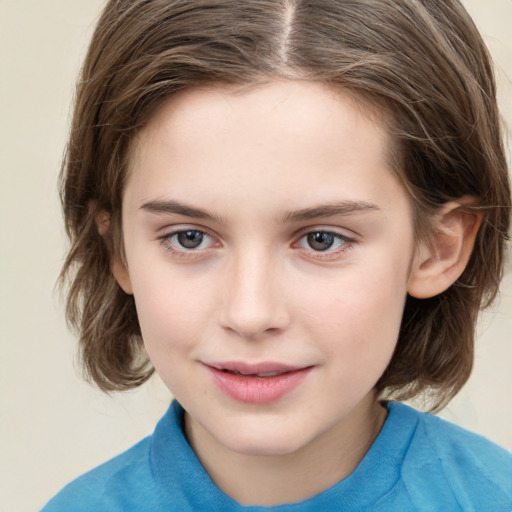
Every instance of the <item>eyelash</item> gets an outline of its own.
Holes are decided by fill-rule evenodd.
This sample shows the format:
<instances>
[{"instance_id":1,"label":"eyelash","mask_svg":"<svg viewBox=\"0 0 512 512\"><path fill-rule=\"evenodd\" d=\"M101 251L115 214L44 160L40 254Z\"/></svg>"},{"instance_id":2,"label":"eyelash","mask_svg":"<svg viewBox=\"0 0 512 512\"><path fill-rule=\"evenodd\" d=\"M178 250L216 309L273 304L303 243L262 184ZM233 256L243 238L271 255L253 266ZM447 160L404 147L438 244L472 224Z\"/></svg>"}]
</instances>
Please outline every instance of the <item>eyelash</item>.
<instances>
[{"instance_id":1,"label":"eyelash","mask_svg":"<svg viewBox=\"0 0 512 512\"><path fill-rule=\"evenodd\" d=\"M351 249L356 241L355 239L332 230L324 229L313 229L310 228L302 233L292 247L302 249L308 252L308 257L314 259L327 261L338 258L341 254ZM170 232L158 237L158 239L164 250L179 258L186 258L190 259L203 257L210 247L201 249L200 247L204 242L205 238L214 241L214 237L210 235L205 231L201 229L184 227ZM329 247L324 250L314 250L313 248L301 247L301 242L311 235L319 235L328 236L333 238L333 244L340 244L337 248L333 250ZM197 248L186 248L173 239L184 233L199 233L203 238ZM216 245L221 245L217 241Z\"/></svg>"}]
</instances>

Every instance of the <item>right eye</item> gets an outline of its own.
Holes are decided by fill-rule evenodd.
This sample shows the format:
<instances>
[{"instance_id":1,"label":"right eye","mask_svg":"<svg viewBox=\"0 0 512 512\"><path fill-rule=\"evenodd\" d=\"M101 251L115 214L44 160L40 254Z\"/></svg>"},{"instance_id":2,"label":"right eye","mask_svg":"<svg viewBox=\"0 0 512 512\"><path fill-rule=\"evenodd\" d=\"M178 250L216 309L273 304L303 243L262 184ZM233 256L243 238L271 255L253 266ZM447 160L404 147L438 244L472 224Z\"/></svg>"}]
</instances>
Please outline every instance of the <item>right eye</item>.
<instances>
[{"instance_id":1,"label":"right eye","mask_svg":"<svg viewBox=\"0 0 512 512\"><path fill-rule=\"evenodd\" d=\"M186 231L182 231L175 234L174 237L177 243L182 247L188 249L196 249L200 247L203 243L205 239L205 233L195 230L188 230Z\"/></svg>"},{"instance_id":2,"label":"right eye","mask_svg":"<svg viewBox=\"0 0 512 512\"><path fill-rule=\"evenodd\" d=\"M164 247L171 252L176 253L191 252L203 250L212 247L215 243L212 237L202 231L194 229L182 229L168 233L160 237L161 242Z\"/></svg>"}]
</instances>

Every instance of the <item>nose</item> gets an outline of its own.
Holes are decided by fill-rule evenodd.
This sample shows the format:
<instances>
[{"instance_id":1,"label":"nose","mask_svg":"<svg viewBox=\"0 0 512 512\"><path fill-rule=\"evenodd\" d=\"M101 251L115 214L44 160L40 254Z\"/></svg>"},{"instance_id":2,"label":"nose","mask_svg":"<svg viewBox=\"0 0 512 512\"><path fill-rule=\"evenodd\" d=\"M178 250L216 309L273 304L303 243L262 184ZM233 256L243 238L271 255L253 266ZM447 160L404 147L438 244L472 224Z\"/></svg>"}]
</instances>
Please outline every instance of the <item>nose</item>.
<instances>
[{"instance_id":1,"label":"nose","mask_svg":"<svg viewBox=\"0 0 512 512\"><path fill-rule=\"evenodd\" d=\"M223 328L247 340L253 340L281 332L288 326L290 319L283 286L283 275L277 263L267 256L254 254L238 257L230 266L226 281L225 300L221 313L220 321Z\"/></svg>"}]
</instances>

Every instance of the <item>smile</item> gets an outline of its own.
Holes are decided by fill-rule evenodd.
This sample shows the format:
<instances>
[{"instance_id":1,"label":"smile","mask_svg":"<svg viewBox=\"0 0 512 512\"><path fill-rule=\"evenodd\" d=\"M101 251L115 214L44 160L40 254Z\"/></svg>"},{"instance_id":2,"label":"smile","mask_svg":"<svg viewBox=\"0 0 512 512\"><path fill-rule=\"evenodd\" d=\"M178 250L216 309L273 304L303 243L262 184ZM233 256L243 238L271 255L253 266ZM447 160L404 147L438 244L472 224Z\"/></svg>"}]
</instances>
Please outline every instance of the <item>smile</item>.
<instances>
[{"instance_id":1,"label":"smile","mask_svg":"<svg viewBox=\"0 0 512 512\"><path fill-rule=\"evenodd\" d=\"M298 367L293 367L277 363L264 363L253 365L240 362L228 362L226 363L209 363L205 365L212 376L214 383L220 391L234 400L250 404L267 404L278 400L295 389L306 377L314 366Z\"/></svg>"}]
</instances>

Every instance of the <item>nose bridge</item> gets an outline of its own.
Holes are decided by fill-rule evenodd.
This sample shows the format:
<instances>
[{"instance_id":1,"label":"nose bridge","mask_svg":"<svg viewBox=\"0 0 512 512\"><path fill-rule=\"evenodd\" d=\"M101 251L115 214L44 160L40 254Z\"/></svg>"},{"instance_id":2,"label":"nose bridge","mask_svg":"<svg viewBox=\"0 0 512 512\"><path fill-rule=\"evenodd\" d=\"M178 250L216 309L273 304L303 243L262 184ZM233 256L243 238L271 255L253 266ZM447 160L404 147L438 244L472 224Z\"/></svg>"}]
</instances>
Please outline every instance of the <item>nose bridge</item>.
<instances>
[{"instance_id":1,"label":"nose bridge","mask_svg":"<svg viewBox=\"0 0 512 512\"><path fill-rule=\"evenodd\" d=\"M288 321L288 314L284 297L283 283L281 277L282 273L278 262L269 249L261 248L252 250L248 249L233 254L229 267L226 282L226 297L222 315L222 323L224 327L247 339L257 338L266 333L275 332L284 328Z\"/></svg>"}]
</instances>

